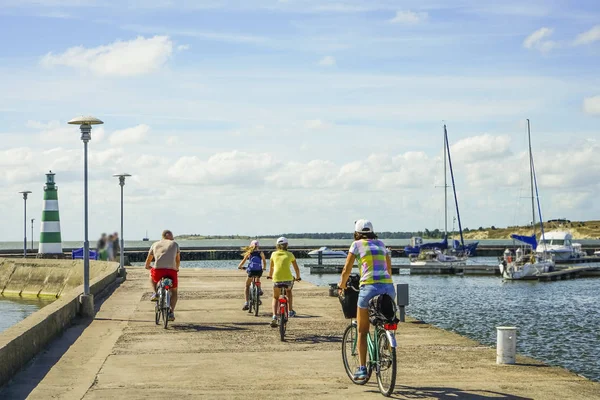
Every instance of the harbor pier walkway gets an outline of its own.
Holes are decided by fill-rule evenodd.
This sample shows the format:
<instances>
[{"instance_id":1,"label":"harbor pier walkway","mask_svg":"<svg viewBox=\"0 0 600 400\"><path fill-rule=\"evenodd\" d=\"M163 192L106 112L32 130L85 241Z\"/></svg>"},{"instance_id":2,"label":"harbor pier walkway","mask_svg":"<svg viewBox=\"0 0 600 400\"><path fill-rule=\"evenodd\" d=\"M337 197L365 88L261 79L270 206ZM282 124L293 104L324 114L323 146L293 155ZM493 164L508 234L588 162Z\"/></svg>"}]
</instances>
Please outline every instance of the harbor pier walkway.
<instances>
[{"instance_id":1,"label":"harbor pier walkway","mask_svg":"<svg viewBox=\"0 0 600 400\"><path fill-rule=\"evenodd\" d=\"M341 360L341 335L348 322L344 319L337 298L329 297L327 288L319 288L307 282L300 282L294 289L294 304L299 316L289 321L287 342L280 342L277 330L270 327L270 282L263 278L265 294L259 318L242 311L244 272L235 270L182 269L180 273L180 298L176 313L177 318L166 330L154 324L154 304L149 301L148 273L141 267L128 268L128 277L100 305L93 321L80 320L66 331L0 391L1 399L115 399L276 398L307 399L380 398L375 379L364 386L353 385L345 374ZM529 358L517 357L518 365L500 366L495 364L495 350L460 336L416 321L400 324L398 335L398 378L394 399L600 399L600 385L560 368L550 367Z\"/></svg>"}]
</instances>

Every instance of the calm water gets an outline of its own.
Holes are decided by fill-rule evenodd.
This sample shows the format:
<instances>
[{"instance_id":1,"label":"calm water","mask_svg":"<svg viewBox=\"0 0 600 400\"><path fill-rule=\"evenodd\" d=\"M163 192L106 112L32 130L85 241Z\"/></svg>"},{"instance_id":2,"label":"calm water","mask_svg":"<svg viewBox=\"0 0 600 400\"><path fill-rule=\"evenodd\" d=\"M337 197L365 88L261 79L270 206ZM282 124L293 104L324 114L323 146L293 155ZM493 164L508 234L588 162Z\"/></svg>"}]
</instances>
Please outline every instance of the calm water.
<instances>
[{"instance_id":1,"label":"calm water","mask_svg":"<svg viewBox=\"0 0 600 400\"><path fill-rule=\"evenodd\" d=\"M24 319L28 316L51 302L46 300L23 300L15 298L8 298L0 296L0 332L1 332Z\"/></svg>"},{"instance_id":2,"label":"calm water","mask_svg":"<svg viewBox=\"0 0 600 400\"><path fill-rule=\"evenodd\" d=\"M407 310L410 315L426 322L471 338L487 345L496 347L496 326L516 326L518 330L518 352L550 364L564 367L596 381L600 381L600 363L597 356L600 346L600 279L592 278L553 282L505 282L498 277L420 276L401 275L393 277L396 283L410 283L410 305ZM181 263L183 267L235 269L237 261L197 261ZM337 282L338 275L310 275L306 269L301 269L303 279L322 286ZM476 262L493 262L494 259L481 258ZM298 260L301 267L312 260ZM401 263L401 259L394 259L394 264ZM334 260L325 261L336 264Z\"/></svg>"},{"instance_id":3,"label":"calm water","mask_svg":"<svg viewBox=\"0 0 600 400\"><path fill-rule=\"evenodd\" d=\"M247 240L224 239L218 239L208 240L176 240L182 248L199 247L240 247L249 245ZM313 247L317 248L321 246L338 247L338 246L349 247L352 240L344 239L290 239L290 246L309 247ZM149 248L155 239L152 239L146 242L140 240L136 241L132 241L126 240L125 247L145 248ZM403 247L409 244L409 239L387 239L384 241L388 246L397 247ZM23 242L16 241L12 242L0 242L0 250L13 249L22 249ZM513 240L480 240L481 245L513 245ZM83 241L65 241L62 248L79 248L83 246ZM577 240L578 243L589 245L598 245L600 248L600 240ZM275 239L269 238L267 239L259 239L262 244L275 244ZM90 246L94 249L96 241L90 239ZM440 240L425 240L425 242L436 242ZM34 246L37 250L38 243L34 241ZM475 241L470 240L465 240L467 244ZM31 242L28 242L28 248L31 248Z\"/></svg>"}]
</instances>

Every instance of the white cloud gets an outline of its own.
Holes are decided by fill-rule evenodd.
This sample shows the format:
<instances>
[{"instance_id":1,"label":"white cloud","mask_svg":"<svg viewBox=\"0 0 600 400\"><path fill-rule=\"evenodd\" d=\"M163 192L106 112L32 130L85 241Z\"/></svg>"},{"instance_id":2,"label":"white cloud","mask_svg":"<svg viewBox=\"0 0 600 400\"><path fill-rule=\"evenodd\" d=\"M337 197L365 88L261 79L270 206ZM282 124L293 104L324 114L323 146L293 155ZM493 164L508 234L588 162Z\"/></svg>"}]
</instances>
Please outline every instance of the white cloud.
<instances>
[{"instance_id":1,"label":"white cloud","mask_svg":"<svg viewBox=\"0 0 600 400\"><path fill-rule=\"evenodd\" d=\"M542 27L534 32L525 39L523 43L523 46L528 49L536 49L542 52L547 52L556 47L557 43L553 41L545 39L552 35L554 30L552 28Z\"/></svg>"},{"instance_id":2,"label":"white cloud","mask_svg":"<svg viewBox=\"0 0 600 400\"><path fill-rule=\"evenodd\" d=\"M177 48L178 51L183 51L188 50L190 49L190 45L186 44L182 44L184 45L178 45Z\"/></svg>"},{"instance_id":3,"label":"white cloud","mask_svg":"<svg viewBox=\"0 0 600 400\"><path fill-rule=\"evenodd\" d=\"M428 19L428 13L424 12L415 12L408 10L406 11L397 11L395 17L390 20L389 22L397 24L412 25L418 24L424 22Z\"/></svg>"},{"instance_id":4,"label":"white cloud","mask_svg":"<svg viewBox=\"0 0 600 400\"><path fill-rule=\"evenodd\" d=\"M116 131L111 135L109 140L111 145L120 146L133 144L137 144L143 142L146 138L150 129L149 125L141 124L134 127Z\"/></svg>"},{"instance_id":5,"label":"white cloud","mask_svg":"<svg viewBox=\"0 0 600 400\"><path fill-rule=\"evenodd\" d=\"M166 140L166 144L169 146L174 146L179 145L182 143L180 138L178 137L180 136L170 135L172 136L168 136Z\"/></svg>"},{"instance_id":6,"label":"white cloud","mask_svg":"<svg viewBox=\"0 0 600 400\"><path fill-rule=\"evenodd\" d=\"M451 154L457 161L470 162L485 161L496 158L504 158L511 155L510 147L511 139L508 135L494 136L485 133L484 135L471 137L460 140L451 146Z\"/></svg>"},{"instance_id":7,"label":"white cloud","mask_svg":"<svg viewBox=\"0 0 600 400\"><path fill-rule=\"evenodd\" d=\"M55 120L44 122L28 120L25 126L32 129L40 130L41 131L39 135L40 141L45 143L56 144L77 143L80 138L79 130L71 125Z\"/></svg>"},{"instance_id":8,"label":"white cloud","mask_svg":"<svg viewBox=\"0 0 600 400\"><path fill-rule=\"evenodd\" d=\"M30 148L24 147L1 151L0 152L0 167L9 167L14 166L23 165L31 161L33 157L33 153Z\"/></svg>"},{"instance_id":9,"label":"white cloud","mask_svg":"<svg viewBox=\"0 0 600 400\"><path fill-rule=\"evenodd\" d=\"M584 99L583 107L584 111L585 112L592 115L600 115L600 95L596 96L590 97Z\"/></svg>"},{"instance_id":10,"label":"white cloud","mask_svg":"<svg viewBox=\"0 0 600 400\"><path fill-rule=\"evenodd\" d=\"M285 188L308 188L312 189L331 188L337 184L338 172L338 168L333 162L324 160L313 160L307 163L291 162L274 171L265 180L276 187Z\"/></svg>"},{"instance_id":11,"label":"white cloud","mask_svg":"<svg viewBox=\"0 0 600 400\"><path fill-rule=\"evenodd\" d=\"M328 124L319 119L315 119L313 120L309 120L305 121L305 128L313 130L317 130L320 129L325 128Z\"/></svg>"},{"instance_id":12,"label":"white cloud","mask_svg":"<svg viewBox=\"0 0 600 400\"><path fill-rule=\"evenodd\" d=\"M575 39L573 43L575 45L585 45L590 44L597 41L600 41L600 25L596 25L589 30L578 35Z\"/></svg>"},{"instance_id":13,"label":"white cloud","mask_svg":"<svg viewBox=\"0 0 600 400\"><path fill-rule=\"evenodd\" d=\"M41 59L41 64L46 67L59 66L66 66L86 71L90 71L94 74L102 76L132 76L146 74L157 70L166 63L173 51L173 44L168 36L156 36L147 39L141 36L129 41L117 41L111 44L88 49L82 46L71 47L61 54L48 53Z\"/></svg>"},{"instance_id":14,"label":"white cloud","mask_svg":"<svg viewBox=\"0 0 600 400\"><path fill-rule=\"evenodd\" d=\"M169 176L174 180L183 184L204 185L234 185L245 186L251 184L256 184L264 182L266 174L272 171L279 164L269 153L249 153L237 151L232 151L214 154L205 161L196 156L184 156L178 159L168 171Z\"/></svg>"},{"instance_id":15,"label":"white cloud","mask_svg":"<svg viewBox=\"0 0 600 400\"><path fill-rule=\"evenodd\" d=\"M321 66L328 67L335 66L336 64L336 59L332 56L326 56L324 57L317 63Z\"/></svg>"}]
</instances>

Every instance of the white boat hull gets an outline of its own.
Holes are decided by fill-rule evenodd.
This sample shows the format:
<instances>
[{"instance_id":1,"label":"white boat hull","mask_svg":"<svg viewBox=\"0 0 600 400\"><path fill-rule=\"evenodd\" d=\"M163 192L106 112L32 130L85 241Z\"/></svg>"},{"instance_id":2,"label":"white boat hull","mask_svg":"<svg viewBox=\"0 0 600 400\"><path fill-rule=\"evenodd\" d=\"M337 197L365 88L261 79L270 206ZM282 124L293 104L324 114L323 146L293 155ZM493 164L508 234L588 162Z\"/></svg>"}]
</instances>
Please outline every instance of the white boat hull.
<instances>
[{"instance_id":1,"label":"white boat hull","mask_svg":"<svg viewBox=\"0 0 600 400\"><path fill-rule=\"evenodd\" d=\"M346 258L348 256L345 254L322 254L322 259ZM316 259L320 257L319 256L318 254L312 254L308 253L309 257Z\"/></svg>"},{"instance_id":2,"label":"white boat hull","mask_svg":"<svg viewBox=\"0 0 600 400\"><path fill-rule=\"evenodd\" d=\"M526 263L522 265L515 265L513 262L505 266L502 262L500 265L500 270L504 279L507 280L519 280L534 279L541 274L548 272L554 267L554 262L550 261L540 261L542 262Z\"/></svg>"},{"instance_id":3,"label":"white boat hull","mask_svg":"<svg viewBox=\"0 0 600 400\"><path fill-rule=\"evenodd\" d=\"M437 267L458 267L467 265L467 260L447 261L443 261L445 262L434 260L418 260L412 261L411 259L410 264L412 266Z\"/></svg>"}]
</instances>

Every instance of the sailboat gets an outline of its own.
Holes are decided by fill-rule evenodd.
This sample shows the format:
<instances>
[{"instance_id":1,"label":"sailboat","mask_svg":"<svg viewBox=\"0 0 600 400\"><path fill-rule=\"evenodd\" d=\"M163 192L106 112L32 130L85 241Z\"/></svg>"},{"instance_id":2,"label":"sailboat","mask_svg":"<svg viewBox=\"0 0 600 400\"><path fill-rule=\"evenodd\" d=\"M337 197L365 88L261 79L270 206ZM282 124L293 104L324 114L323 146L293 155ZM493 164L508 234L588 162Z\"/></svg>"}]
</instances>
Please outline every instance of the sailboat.
<instances>
[{"instance_id":1,"label":"sailboat","mask_svg":"<svg viewBox=\"0 0 600 400\"><path fill-rule=\"evenodd\" d=\"M409 254L409 260L411 265L420 266L437 266L442 265L453 266L465 266L469 255L469 247L465 246L456 192L449 145L446 125L444 125L444 177L445 199L445 218L444 239L443 243L447 244L447 235L448 231L447 222L447 188L449 187L447 183L447 172L446 168L448 163L451 176L458 223L461 240L457 246L456 242L452 250L444 253L442 248L424 248L423 244L418 254ZM477 248L478 242L472 245L473 248Z\"/></svg>"},{"instance_id":2,"label":"sailboat","mask_svg":"<svg viewBox=\"0 0 600 400\"><path fill-rule=\"evenodd\" d=\"M504 279L509 280L515 280L534 279L540 274L553 270L555 264L550 254L543 250L537 253L535 252L538 246L536 235L536 199L540 223L542 239L544 236L544 230L538 191L537 182L531 144L530 122L527 118L530 176L531 202L533 221L533 232L532 236L511 234L511 238L522 243L526 248L518 248L513 256L511 249L505 249L503 260L499 267Z\"/></svg>"},{"instance_id":3,"label":"sailboat","mask_svg":"<svg viewBox=\"0 0 600 400\"><path fill-rule=\"evenodd\" d=\"M146 233L143 239L141 240L144 241L149 241L147 230L146 229Z\"/></svg>"}]
</instances>

